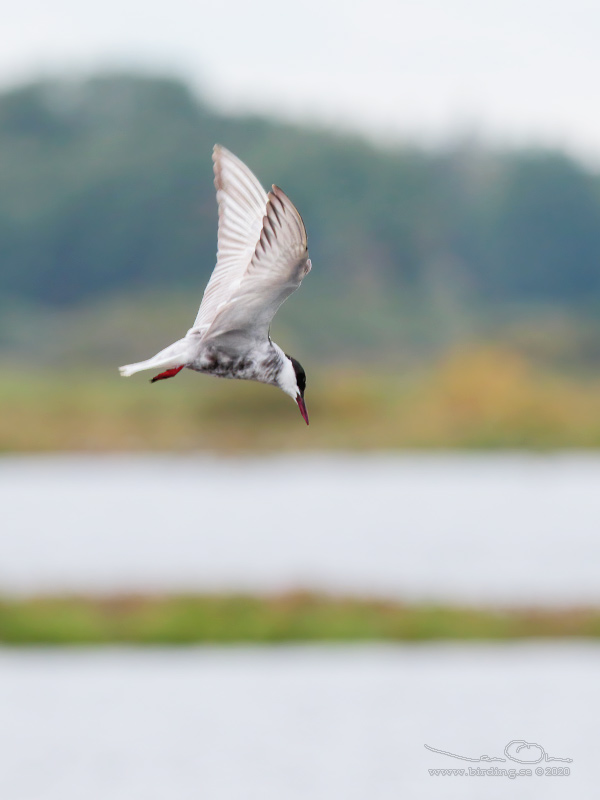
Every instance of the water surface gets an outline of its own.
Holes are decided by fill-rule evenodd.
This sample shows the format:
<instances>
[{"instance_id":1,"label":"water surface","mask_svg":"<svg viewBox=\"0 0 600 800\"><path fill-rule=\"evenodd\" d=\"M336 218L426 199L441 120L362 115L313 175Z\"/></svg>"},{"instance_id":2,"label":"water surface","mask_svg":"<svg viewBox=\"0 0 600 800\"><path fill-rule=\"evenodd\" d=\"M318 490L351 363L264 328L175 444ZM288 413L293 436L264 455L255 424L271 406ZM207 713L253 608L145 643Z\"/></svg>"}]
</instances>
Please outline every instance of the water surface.
<instances>
[{"instance_id":1,"label":"water surface","mask_svg":"<svg viewBox=\"0 0 600 800\"><path fill-rule=\"evenodd\" d=\"M283 590L296 587L454 601L550 604L600 602L600 457L595 455L540 456L516 455L350 455L231 459L199 457L6 457L0 460L0 591L23 592L58 591Z\"/></svg>"},{"instance_id":2,"label":"water surface","mask_svg":"<svg viewBox=\"0 0 600 800\"><path fill-rule=\"evenodd\" d=\"M12 800L238 800L358 800L522 798L529 800L597 797L600 646L591 643L539 644L363 647L201 648L161 650L0 650L0 797ZM466 768L475 764L430 752L423 745L469 757L502 757L505 746L514 739L539 744L551 757L570 758L570 776L532 776L513 779L503 776L430 776L429 769ZM494 766L524 768L521 764L494 761Z\"/></svg>"}]
</instances>

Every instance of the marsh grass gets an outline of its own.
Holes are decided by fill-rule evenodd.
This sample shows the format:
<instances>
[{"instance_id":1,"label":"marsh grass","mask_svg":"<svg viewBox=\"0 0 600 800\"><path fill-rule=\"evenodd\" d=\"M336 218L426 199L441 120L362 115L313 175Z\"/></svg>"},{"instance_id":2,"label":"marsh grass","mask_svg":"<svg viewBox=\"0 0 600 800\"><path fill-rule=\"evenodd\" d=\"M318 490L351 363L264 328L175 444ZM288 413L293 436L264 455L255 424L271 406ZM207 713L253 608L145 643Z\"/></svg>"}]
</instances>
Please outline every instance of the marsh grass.
<instances>
[{"instance_id":1,"label":"marsh grass","mask_svg":"<svg viewBox=\"0 0 600 800\"><path fill-rule=\"evenodd\" d=\"M340 597L296 592L274 596L223 595L139 596L96 597L64 596L0 600L0 643L7 645L100 645L112 644L167 645L250 643L392 641L462 640L506 640L526 638L600 637L600 609L583 608L563 609L497 609L432 605L412 605L380 600Z\"/></svg>"},{"instance_id":2,"label":"marsh grass","mask_svg":"<svg viewBox=\"0 0 600 800\"><path fill-rule=\"evenodd\" d=\"M536 367L512 351L492 346L457 350L430 367L386 373L374 366L363 372L355 368L310 370L306 397L311 423L307 430L293 402L273 387L234 381L219 381L185 371L172 380L150 385L146 373L126 380L119 378L115 370L91 371L86 368L46 371L4 366L0 386L0 452L80 451L103 452L128 451L184 451L205 450L225 452L421 448L590 448L600 446L600 378L559 374Z\"/></svg>"}]
</instances>

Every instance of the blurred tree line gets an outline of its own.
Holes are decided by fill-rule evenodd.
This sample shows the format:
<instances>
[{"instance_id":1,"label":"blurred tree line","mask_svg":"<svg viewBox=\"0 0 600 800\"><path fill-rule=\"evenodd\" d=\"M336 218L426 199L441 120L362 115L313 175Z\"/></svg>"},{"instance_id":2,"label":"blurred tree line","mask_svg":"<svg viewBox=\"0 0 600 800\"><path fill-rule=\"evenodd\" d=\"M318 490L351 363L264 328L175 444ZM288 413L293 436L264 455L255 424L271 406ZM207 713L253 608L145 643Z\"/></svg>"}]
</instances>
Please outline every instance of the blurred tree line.
<instances>
[{"instance_id":1,"label":"blurred tree line","mask_svg":"<svg viewBox=\"0 0 600 800\"><path fill-rule=\"evenodd\" d=\"M147 289L193 291L196 301L215 263L217 219L210 155L213 143L221 142L241 157L267 186L274 179L293 199L306 219L315 278L302 303L317 305L328 297L356 298L349 313L338 320L341 338L348 334L362 312L388 319L403 302L430 307L422 326L453 302L459 314L477 308L484 318L488 310L545 304L573 310L594 308L600 298L600 178L560 153L533 151L494 153L469 144L434 153L413 147L379 148L356 137L249 116L227 116L212 110L175 79L106 74L84 81L38 82L0 94L0 311L18 302L67 309L96 300Z\"/></svg>"}]
</instances>

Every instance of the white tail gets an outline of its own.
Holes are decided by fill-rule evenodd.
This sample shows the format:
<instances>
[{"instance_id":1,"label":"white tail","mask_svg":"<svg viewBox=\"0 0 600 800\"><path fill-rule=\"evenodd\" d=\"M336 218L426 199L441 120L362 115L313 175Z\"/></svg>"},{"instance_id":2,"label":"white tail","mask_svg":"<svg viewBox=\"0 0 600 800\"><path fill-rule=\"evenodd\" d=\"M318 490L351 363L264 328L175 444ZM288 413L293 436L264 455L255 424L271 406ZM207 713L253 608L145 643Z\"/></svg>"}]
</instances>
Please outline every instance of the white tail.
<instances>
[{"instance_id":1,"label":"white tail","mask_svg":"<svg viewBox=\"0 0 600 800\"><path fill-rule=\"evenodd\" d=\"M125 377L129 377L135 373L148 369L155 365L150 363L153 360L144 361L119 367L119 371L121 376Z\"/></svg>"},{"instance_id":2,"label":"white tail","mask_svg":"<svg viewBox=\"0 0 600 800\"><path fill-rule=\"evenodd\" d=\"M189 344L185 339L181 339L158 353L153 357L147 360L119 367L120 374L124 377L128 377L138 372L149 369L178 367L187 363L189 359Z\"/></svg>"}]
</instances>

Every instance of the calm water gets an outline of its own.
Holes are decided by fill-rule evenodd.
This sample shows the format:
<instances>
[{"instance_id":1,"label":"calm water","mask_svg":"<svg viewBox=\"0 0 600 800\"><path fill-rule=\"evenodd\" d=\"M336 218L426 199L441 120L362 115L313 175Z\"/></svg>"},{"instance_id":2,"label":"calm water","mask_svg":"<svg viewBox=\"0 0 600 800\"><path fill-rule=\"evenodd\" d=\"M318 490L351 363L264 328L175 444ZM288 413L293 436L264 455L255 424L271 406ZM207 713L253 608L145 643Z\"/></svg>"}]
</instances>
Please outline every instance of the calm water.
<instances>
[{"instance_id":1,"label":"calm water","mask_svg":"<svg viewBox=\"0 0 600 800\"><path fill-rule=\"evenodd\" d=\"M593 642L363 647L197 648L174 650L0 650L0 799L5 800L335 800L508 797L546 800L597 796L600 645ZM195 458L7 458L0 460L0 592L33 592L54 590L285 589L298 586L423 598L547 603L600 601L600 458L513 456L298 457L238 460ZM427 770L472 767L524 768L513 762L469 762L426 750L424 745L471 758L504 757L504 747L515 739L537 744L553 757L570 758L570 776L431 776Z\"/></svg>"},{"instance_id":2,"label":"calm water","mask_svg":"<svg viewBox=\"0 0 600 800\"><path fill-rule=\"evenodd\" d=\"M597 797L600 646L578 643L562 646L556 644L480 646L311 647L250 649L196 649L168 651L0 651L0 797L12 800L359 800L520 798L545 800ZM526 768L515 762L466 762L426 750L424 745L472 758L504 756L504 747L514 739L538 744L550 757L571 758L570 776L532 775L511 779L505 776L430 776L428 769L477 767ZM565 762L547 762L543 767L563 766ZM532 759L541 752L529 747Z\"/></svg>"},{"instance_id":3,"label":"calm water","mask_svg":"<svg viewBox=\"0 0 600 800\"><path fill-rule=\"evenodd\" d=\"M548 456L520 455L379 456L298 456L282 458L224 460L195 457L88 458L84 457L1 458L0 463L0 591L234 589L275 590L302 587L424 598L513 603L600 602L600 457L582 455Z\"/></svg>"}]
</instances>

